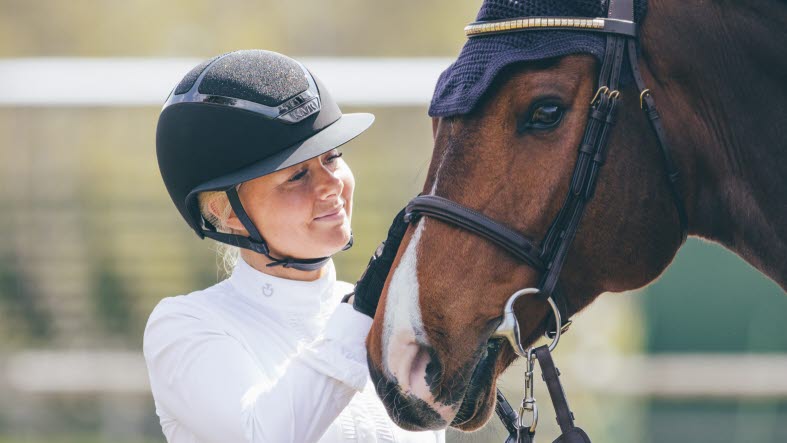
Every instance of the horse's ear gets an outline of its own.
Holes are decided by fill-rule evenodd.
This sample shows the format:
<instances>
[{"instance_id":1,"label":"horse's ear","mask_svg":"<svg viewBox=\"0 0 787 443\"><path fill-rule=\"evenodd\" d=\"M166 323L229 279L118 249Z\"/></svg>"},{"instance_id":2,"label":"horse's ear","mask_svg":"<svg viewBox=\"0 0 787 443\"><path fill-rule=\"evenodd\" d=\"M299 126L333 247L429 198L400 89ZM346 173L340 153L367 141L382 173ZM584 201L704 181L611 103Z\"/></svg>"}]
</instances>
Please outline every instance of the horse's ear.
<instances>
[{"instance_id":1,"label":"horse's ear","mask_svg":"<svg viewBox=\"0 0 787 443\"><path fill-rule=\"evenodd\" d=\"M436 137L436 135L439 121L439 117L432 117L432 121L433 139L437 138Z\"/></svg>"}]
</instances>

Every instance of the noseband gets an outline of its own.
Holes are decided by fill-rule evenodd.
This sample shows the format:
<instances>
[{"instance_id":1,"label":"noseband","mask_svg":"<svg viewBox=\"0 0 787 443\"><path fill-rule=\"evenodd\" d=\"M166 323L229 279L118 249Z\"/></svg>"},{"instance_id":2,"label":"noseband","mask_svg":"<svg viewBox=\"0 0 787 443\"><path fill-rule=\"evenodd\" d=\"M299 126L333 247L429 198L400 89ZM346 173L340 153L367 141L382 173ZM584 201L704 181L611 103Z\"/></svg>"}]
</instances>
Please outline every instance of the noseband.
<instances>
[{"instance_id":1,"label":"noseband","mask_svg":"<svg viewBox=\"0 0 787 443\"><path fill-rule=\"evenodd\" d=\"M555 442L589 442L587 435L573 424L573 415L569 409L550 354L570 321L563 325L559 302L555 297L555 289L569 249L588 203L593 197L600 169L605 163L609 134L616 121L620 95L618 88L626 54L640 95L640 105L647 116L659 144L670 189L680 224L681 244L687 237L687 217L680 188L679 174L671 157L664 130L651 93L646 87L638 67L637 56L638 43L633 0L610 1L607 18L527 17L469 24L464 30L469 38L499 33L565 30L606 34L606 48L595 95L590 105L588 122L583 137L566 199L543 240L538 244L512 229L456 202L434 195L417 196L407 205L405 220L414 223L420 216L427 216L462 228L489 240L538 271L541 275L538 287L517 291L508 299L501 324L493 335L508 340L516 353L526 358L525 397L518 415L498 390L496 411L511 434L507 442L532 442L537 421L537 408L532 394L534 362L538 360L554 404L563 435ZM522 295L533 295L551 304L556 328L546 333L554 341L548 346L526 349L522 346L518 322L513 309L514 302ZM531 425L523 425L524 412L532 413Z\"/></svg>"}]
</instances>

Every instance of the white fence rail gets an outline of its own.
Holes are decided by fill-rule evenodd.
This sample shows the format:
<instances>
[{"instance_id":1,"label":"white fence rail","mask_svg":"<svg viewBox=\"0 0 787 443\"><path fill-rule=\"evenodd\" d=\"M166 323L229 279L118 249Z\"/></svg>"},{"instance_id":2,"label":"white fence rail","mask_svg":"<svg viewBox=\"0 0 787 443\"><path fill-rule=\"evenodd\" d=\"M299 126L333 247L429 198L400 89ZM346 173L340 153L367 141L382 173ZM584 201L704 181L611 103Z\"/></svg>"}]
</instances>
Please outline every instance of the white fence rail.
<instances>
[{"instance_id":1,"label":"white fence rail","mask_svg":"<svg viewBox=\"0 0 787 443\"><path fill-rule=\"evenodd\" d=\"M566 366L565 375L574 392L582 390L632 396L645 396L675 398L787 398L787 354L676 354L621 356L607 355L589 360L579 356L564 353L560 357ZM44 394L83 393L143 393L149 390L146 368L140 352L96 351L27 351L8 356L4 370L6 381L11 389L21 392ZM511 368L515 371L519 382L519 368Z\"/></svg>"},{"instance_id":2,"label":"white fence rail","mask_svg":"<svg viewBox=\"0 0 787 443\"><path fill-rule=\"evenodd\" d=\"M30 106L53 107L97 106L119 107L140 106L160 106L179 80L202 60L187 58L21 58L17 59L0 59L0 106ZM438 76L453 61L448 58L315 58L298 58L328 86L333 96L341 105L360 106L424 106L428 104Z\"/></svg>"}]
</instances>

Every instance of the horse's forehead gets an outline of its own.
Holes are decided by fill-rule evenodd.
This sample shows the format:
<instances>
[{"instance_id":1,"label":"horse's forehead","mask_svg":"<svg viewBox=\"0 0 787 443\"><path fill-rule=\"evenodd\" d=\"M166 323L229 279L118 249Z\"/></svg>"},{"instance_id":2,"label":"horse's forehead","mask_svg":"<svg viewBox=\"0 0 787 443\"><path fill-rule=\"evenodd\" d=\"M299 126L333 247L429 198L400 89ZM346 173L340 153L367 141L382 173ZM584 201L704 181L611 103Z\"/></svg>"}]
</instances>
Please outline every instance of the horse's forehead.
<instances>
[{"instance_id":1,"label":"horse's forehead","mask_svg":"<svg viewBox=\"0 0 787 443\"><path fill-rule=\"evenodd\" d=\"M570 31L541 31L498 34L467 39L456 61L443 72L438 80L429 110L429 115L435 117L467 114L473 110L499 73L513 63L541 60L573 54L587 54L599 60L603 59L605 50L605 37L599 34ZM510 0L484 0L476 21L486 21L543 16L568 17L586 17L591 18L605 16L608 1L598 0L562 0L558 1ZM647 0L634 0L635 20L639 23L646 14Z\"/></svg>"},{"instance_id":2,"label":"horse's forehead","mask_svg":"<svg viewBox=\"0 0 787 443\"><path fill-rule=\"evenodd\" d=\"M552 45L557 43L549 39L547 34L559 34L555 37L567 44L546 52L534 52L518 46L505 46L501 49L491 41L474 39L469 40L456 62L443 72L438 80L429 110L429 115L435 117L444 117L469 114L474 111L493 86L499 83L501 73L511 66L533 64L555 59L569 55L582 54L588 55L598 60L604 56L604 42L602 36L590 35L573 35L566 31L549 31L532 35L545 41L527 43L537 45ZM530 38L527 36L513 35L509 38ZM504 36L489 36L492 38ZM574 45L583 49L579 50Z\"/></svg>"},{"instance_id":3,"label":"horse's forehead","mask_svg":"<svg viewBox=\"0 0 787 443\"><path fill-rule=\"evenodd\" d=\"M520 108L531 99L541 96L561 97L568 104L578 99L586 100L580 88L595 80L597 60L585 54L574 54L558 58L514 64L499 73L497 78L487 87L472 110L467 112L438 118L439 122L435 132L437 149L441 143L440 137L450 137L453 142L462 141L471 141L480 134L487 132L493 135L496 126L505 123L501 121L510 113L510 106Z\"/></svg>"}]
</instances>

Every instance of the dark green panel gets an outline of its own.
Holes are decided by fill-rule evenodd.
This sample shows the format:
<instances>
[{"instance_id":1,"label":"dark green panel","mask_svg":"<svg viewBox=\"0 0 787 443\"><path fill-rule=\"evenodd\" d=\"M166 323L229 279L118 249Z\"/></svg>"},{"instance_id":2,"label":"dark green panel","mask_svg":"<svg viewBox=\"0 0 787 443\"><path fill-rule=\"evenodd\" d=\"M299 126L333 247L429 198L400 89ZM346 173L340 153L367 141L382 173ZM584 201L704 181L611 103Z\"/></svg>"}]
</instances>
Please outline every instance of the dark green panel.
<instances>
[{"instance_id":1,"label":"dark green panel","mask_svg":"<svg viewBox=\"0 0 787 443\"><path fill-rule=\"evenodd\" d=\"M730 353L787 352L787 297L780 287L737 256L718 245L692 238L681 250L662 278L644 291L643 305L647 334L646 349L652 353ZM787 441L787 400L748 399L730 398L722 400L674 400L652 399L647 406L644 440L653 443L669 442L716 443L774 443Z\"/></svg>"},{"instance_id":2,"label":"dark green panel","mask_svg":"<svg viewBox=\"0 0 787 443\"><path fill-rule=\"evenodd\" d=\"M718 245L691 238L680 251L672 264L660 279L644 291L643 307L647 321L647 350L654 353L667 352L787 352L787 296L779 286L737 256Z\"/></svg>"}]
</instances>

